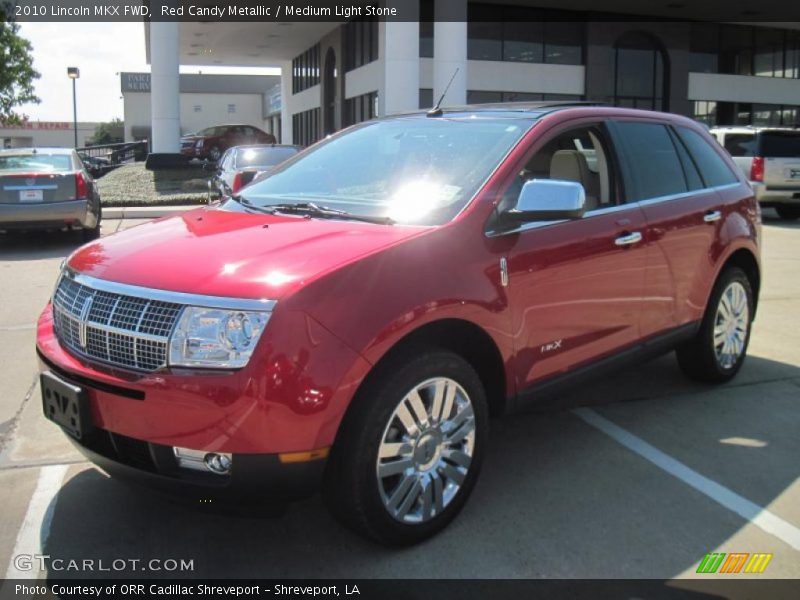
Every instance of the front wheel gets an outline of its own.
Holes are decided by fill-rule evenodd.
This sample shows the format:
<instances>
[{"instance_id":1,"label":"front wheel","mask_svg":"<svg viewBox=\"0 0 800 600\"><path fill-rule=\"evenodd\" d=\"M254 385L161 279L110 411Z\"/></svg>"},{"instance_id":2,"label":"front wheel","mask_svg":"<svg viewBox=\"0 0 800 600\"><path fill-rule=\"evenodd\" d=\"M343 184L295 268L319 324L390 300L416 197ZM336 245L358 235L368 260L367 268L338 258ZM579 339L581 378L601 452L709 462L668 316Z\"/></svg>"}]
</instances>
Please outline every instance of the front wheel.
<instances>
[{"instance_id":1,"label":"front wheel","mask_svg":"<svg viewBox=\"0 0 800 600\"><path fill-rule=\"evenodd\" d=\"M325 480L325 496L332 513L354 530L386 545L406 545L421 541L441 530L458 514L471 492L478 477L488 435L488 411L484 388L473 368L457 354L436 350L409 355L382 369L380 381L374 381L359 393L343 425L332 453Z\"/></svg>"},{"instance_id":2,"label":"front wheel","mask_svg":"<svg viewBox=\"0 0 800 600\"><path fill-rule=\"evenodd\" d=\"M679 365L686 375L693 379L704 382L719 383L727 381L734 377L741 367L745 358L750 336L754 305L752 288L746 275L741 269L735 267L724 270L715 284L700 328L695 337L678 348L676 353Z\"/></svg>"},{"instance_id":3,"label":"front wheel","mask_svg":"<svg viewBox=\"0 0 800 600\"><path fill-rule=\"evenodd\" d=\"M800 206L776 206L775 209L780 218L784 220L797 220L800 216Z\"/></svg>"}]
</instances>

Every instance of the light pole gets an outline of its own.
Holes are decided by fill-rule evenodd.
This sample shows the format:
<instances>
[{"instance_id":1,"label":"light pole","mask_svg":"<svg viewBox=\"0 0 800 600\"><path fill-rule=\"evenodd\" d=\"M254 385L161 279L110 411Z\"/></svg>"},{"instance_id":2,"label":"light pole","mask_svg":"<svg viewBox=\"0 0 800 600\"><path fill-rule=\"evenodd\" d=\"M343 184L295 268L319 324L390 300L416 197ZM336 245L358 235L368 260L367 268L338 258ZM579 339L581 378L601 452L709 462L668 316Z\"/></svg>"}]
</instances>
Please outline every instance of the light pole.
<instances>
[{"instance_id":1,"label":"light pole","mask_svg":"<svg viewBox=\"0 0 800 600\"><path fill-rule=\"evenodd\" d=\"M67 73L69 78L72 79L73 95L73 114L74 136L74 140L75 148L79 147L78 146L77 113L76 94L76 81L80 76L79 68L75 67L67 67Z\"/></svg>"}]
</instances>

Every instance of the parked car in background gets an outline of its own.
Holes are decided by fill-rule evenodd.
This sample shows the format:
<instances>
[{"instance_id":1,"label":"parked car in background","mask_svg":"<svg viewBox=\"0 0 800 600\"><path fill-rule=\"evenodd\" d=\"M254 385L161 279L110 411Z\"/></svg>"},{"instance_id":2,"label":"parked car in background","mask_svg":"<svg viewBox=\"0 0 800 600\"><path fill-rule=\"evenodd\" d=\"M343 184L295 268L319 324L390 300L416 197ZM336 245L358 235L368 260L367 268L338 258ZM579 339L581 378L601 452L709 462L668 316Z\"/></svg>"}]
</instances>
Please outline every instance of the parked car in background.
<instances>
[{"instance_id":1,"label":"parked car in background","mask_svg":"<svg viewBox=\"0 0 800 600\"><path fill-rule=\"evenodd\" d=\"M211 196L221 196L233 194L262 174L268 173L281 163L295 155L303 148L299 146L270 144L264 145L237 146L226 151L216 166L214 173L209 181L209 190Z\"/></svg>"},{"instance_id":2,"label":"parked car in background","mask_svg":"<svg viewBox=\"0 0 800 600\"><path fill-rule=\"evenodd\" d=\"M78 155L73 149L45 148L0 150L0 230L18 230L80 228L86 241L100 237L101 203L96 184Z\"/></svg>"},{"instance_id":3,"label":"parked car in background","mask_svg":"<svg viewBox=\"0 0 800 600\"><path fill-rule=\"evenodd\" d=\"M761 205L765 207L774 207L781 218L791 220L800 219L800 130L796 129L767 127L767 128L733 126L712 128L711 133L730 154L748 178Z\"/></svg>"},{"instance_id":4,"label":"parked car in background","mask_svg":"<svg viewBox=\"0 0 800 600\"><path fill-rule=\"evenodd\" d=\"M751 186L727 154L697 122L672 114L569 103L464 106L366 121L326 138L218 206L206 207L119 232L70 255L37 325L44 414L61 427L83 454L109 474L178 494L195 506L279 503L321 490L332 512L354 530L388 545L419 542L445 527L466 504L487 453L489 417L537 405L544 396L631 362L676 349L678 363L688 377L711 383L731 381L744 363L759 294L760 214ZM528 499L546 513L547 494Z\"/></svg>"},{"instance_id":5,"label":"parked car in background","mask_svg":"<svg viewBox=\"0 0 800 600\"><path fill-rule=\"evenodd\" d=\"M189 157L209 160L216 163L226 150L234 146L256 144L272 144L277 143L275 136L250 125L237 125L233 124L210 127L193 134L184 135L181 139L181 152Z\"/></svg>"},{"instance_id":6,"label":"parked car in background","mask_svg":"<svg viewBox=\"0 0 800 600\"><path fill-rule=\"evenodd\" d=\"M88 172L95 178L101 177L108 169L111 165L111 161L107 157L91 156L83 152L78 152L79 157Z\"/></svg>"}]
</instances>

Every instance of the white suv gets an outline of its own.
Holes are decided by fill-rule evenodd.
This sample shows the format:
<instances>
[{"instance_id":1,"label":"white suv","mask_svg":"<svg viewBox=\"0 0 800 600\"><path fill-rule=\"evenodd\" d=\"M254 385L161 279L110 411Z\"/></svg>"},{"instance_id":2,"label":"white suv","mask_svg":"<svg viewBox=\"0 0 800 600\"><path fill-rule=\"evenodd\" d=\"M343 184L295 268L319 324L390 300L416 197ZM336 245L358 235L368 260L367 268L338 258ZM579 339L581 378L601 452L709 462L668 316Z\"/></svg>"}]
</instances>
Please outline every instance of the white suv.
<instances>
[{"instance_id":1,"label":"white suv","mask_svg":"<svg viewBox=\"0 0 800 600\"><path fill-rule=\"evenodd\" d=\"M762 206L775 208L781 218L792 220L800 218L800 130L788 128L760 128L747 126L713 127L711 133L723 147L727 150L749 179L757 198Z\"/></svg>"}]
</instances>

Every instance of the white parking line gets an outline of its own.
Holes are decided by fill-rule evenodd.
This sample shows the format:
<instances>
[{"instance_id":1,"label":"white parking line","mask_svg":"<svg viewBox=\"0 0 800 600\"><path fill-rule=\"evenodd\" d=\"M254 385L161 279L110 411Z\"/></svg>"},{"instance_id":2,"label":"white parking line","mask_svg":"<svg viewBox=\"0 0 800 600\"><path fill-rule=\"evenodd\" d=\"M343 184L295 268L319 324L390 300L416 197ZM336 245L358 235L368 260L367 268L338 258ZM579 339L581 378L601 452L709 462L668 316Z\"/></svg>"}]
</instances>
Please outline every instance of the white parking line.
<instances>
[{"instance_id":1,"label":"white parking line","mask_svg":"<svg viewBox=\"0 0 800 600\"><path fill-rule=\"evenodd\" d=\"M724 486L702 475L626 430L620 427L591 409L579 408L571 411L588 424L596 428L627 448L750 522L800 551L800 529Z\"/></svg>"},{"instance_id":2,"label":"white parking line","mask_svg":"<svg viewBox=\"0 0 800 600\"><path fill-rule=\"evenodd\" d=\"M26 571L18 569L14 558L20 555L29 555L42 554L42 549L47 540L54 510L56 497L69 467L68 465L49 465L41 468L36 488L29 502L26 514L20 527L5 576L6 579L36 579L39 574L39 569L35 567L38 563L34 562L34 568Z\"/></svg>"},{"instance_id":3,"label":"white parking line","mask_svg":"<svg viewBox=\"0 0 800 600\"><path fill-rule=\"evenodd\" d=\"M19 331L32 330L36 328L35 322L30 324L16 325L4 326L0 326L0 331L10 331L8 332Z\"/></svg>"}]
</instances>

